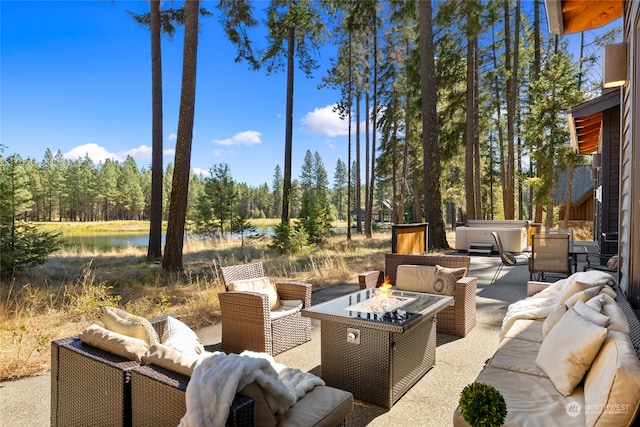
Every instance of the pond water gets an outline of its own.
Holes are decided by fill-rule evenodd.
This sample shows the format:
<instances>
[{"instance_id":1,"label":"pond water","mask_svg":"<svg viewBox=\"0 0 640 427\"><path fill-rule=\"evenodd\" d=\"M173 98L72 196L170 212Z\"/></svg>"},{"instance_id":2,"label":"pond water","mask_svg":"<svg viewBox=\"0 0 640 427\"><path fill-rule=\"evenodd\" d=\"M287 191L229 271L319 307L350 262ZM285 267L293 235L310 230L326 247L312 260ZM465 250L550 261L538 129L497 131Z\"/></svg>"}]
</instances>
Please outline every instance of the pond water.
<instances>
[{"instance_id":1,"label":"pond water","mask_svg":"<svg viewBox=\"0 0 640 427\"><path fill-rule=\"evenodd\" d=\"M105 250L114 247L128 246L147 247L149 236L147 232L141 233L128 233L106 234L101 234L77 236L61 236L62 243L63 247L81 246ZM257 234L261 234L267 236L273 236L273 227L258 228ZM333 231L336 234L346 234L346 228L334 228ZM232 234L227 237L234 239L240 239L240 234ZM164 245L166 238L166 233L162 234L162 244ZM251 237L245 234L244 238Z\"/></svg>"}]
</instances>

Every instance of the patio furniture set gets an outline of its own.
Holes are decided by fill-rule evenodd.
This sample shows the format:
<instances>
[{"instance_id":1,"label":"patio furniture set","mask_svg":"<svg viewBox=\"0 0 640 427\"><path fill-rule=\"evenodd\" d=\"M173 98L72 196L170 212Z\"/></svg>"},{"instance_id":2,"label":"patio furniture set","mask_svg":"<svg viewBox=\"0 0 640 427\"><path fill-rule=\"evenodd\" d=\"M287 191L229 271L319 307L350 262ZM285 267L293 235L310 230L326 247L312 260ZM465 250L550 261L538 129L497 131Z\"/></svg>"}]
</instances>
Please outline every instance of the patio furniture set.
<instances>
[{"instance_id":1,"label":"patio furniture set","mask_svg":"<svg viewBox=\"0 0 640 427\"><path fill-rule=\"evenodd\" d=\"M274 355L310 340L310 318L321 318L322 379L326 383L308 392L284 414L269 414L265 397L255 385L239 391L230 406L226 426L252 426L270 416L273 425L332 426L342 424L352 410L354 397L389 408L435 364L435 330L464 337L475 324L475 292L478 279L467 276L469 257L388 254L385 259L385 272L364 272L359 278L365 289L324 305L311 306L311 286L305 283L290 281L269 282L260 263L223 267L221 271L227 291L219 294L222 320L222 348L225 353L239 353L246 350ZM78 336L52 341L51 425L83 425L87 424L149 426L178 425L187 410L186 391L197 360L204 348L200 345L192 359L172 350L157 351L162 345L150 340L144 352L130 342L141 337L119 337L121 330L111 330L93 325L109 338L91 341L86 330ZM391 293L391 299L402 301L399 306L379 312L361 306L374 300L378 303L380 279L388 275L397 286ZM382 390L379 397L363 391L363 386L371 383L371 354L377 354L376 365L391 367L380 370L385 387L368 387ZM148 320L133 316L133 320L147 323L159 340L177 319L168 316ZM429 277L426 288L415 287Z\"/></svg>"},{"instance_id":2,"label":"patio furniture set","mask_svg":"<svg viewBox=\"0 0 640 427\"><path fill-rule=\"evenodd\" d=\"M527 286L528 297L509 306L502 325L501 344L475 380L493 386L504 396L508 413L503 426L633 426L640 404L640 324L636 315L612 276L599 271L577 272L554 283L530 281ZM453 425L457 427L468 426L458 407L453 416Z\"/></svg>"}]
</instances>

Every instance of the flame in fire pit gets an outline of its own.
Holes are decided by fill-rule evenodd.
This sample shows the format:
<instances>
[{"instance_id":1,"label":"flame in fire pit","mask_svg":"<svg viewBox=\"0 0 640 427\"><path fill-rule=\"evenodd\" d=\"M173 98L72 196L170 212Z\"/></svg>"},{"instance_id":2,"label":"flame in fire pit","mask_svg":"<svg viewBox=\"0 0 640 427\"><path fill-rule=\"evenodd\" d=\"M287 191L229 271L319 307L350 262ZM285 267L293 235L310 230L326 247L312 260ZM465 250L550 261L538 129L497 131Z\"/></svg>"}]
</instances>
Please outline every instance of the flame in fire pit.
<instances>
[{"instance_id":1,"label":"flame in fire pit","mask_svg":"<svg viewBox=\"0 0 640 427\"><path fill-rule=\"evenodd\" d=\"M391 284L389 276L386 276L384 281L381 285L379 289L379 295L386 297L391 297L392 295L392 284Z\"/></svg>"}]
</instances>

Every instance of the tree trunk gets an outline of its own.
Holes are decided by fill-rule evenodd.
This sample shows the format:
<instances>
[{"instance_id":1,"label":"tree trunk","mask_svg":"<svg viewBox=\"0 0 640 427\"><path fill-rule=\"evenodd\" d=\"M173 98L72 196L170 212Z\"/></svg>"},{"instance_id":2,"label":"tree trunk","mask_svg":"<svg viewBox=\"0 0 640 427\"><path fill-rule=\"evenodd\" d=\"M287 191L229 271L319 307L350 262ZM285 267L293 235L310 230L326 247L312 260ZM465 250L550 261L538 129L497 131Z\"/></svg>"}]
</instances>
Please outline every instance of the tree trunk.
<instances>
[{"instance_id":1,"label":"tree trunk","mask_svg":"<svg viewBox=\"0 0 640 427\"><path fill-rule=\"evenodd\" d=\"M540 11L539 2L535 0L534 5L534 74L533 78L536 83L539 79L541 70L541 58L540 15ZM535 212L533 216L535 224L536 223L542 224L542 205L539 203L535 205ZM537 150L541 150L543 143L541 134L536 139L535 143ZM542 171L536 167L535 172L537 178L540 179L542 175ZM530 191L530 206L534 199L534 195L532 191Z\"/></svg>"},{"instance_id":2,"label":"tree trunk","mask_svg":"<svg viewBox=\"0 0 640 427\"><path fill-rule=\"evenodd\" d=\"M505 219L514 219L514 157L515 117L515 97L514 84L515 80L513 74L516 71L511 58L512 53L511 40L509 0L504 0L505 67L507 76L506 83L507 119L507 156L503 186L503 195L504 215Z\"/></svg>"},{"instance_id":3,"label":"tree trunk","mask_svg":"<svg viewBox=\"0 0 640 427\"><path fill-rule=\"evenodd\" d=\"M362 206L361 195L361 163L360 156L361 158L360 147L360 109L361 93L359 87L356 91L356 135L355 172L355 198L356 204L355 208L357 213L356 222L356 231L358 234L362 234L362 219L361 210Z\"/></svg>"},{"instance_id":4,"label":"tree trunk","mask_svg":"<svg viewBox=\"0 0 640 427\"><path fill-rule=\"evenodd\" d=\"M294 80L295 38L295 28L288 29L287 73L286 104L286 113L285 150L285 154L283 188L283 201L281 219L281 224L289 226L290 222L290 207L291 193L292 171L292 132L293 112Z\"/></svg>"},{"instance_id":5,"label":"tree trunk","mask_svg":"<svg viewBox=\"0 0 640 427\"><path fill-rule=\"evenodd\" d=\"M377 117L377 89L378 79L377 74L378 68L377 55L378 51L377 38L377 18L376 13L377 7L374 6L373 11L373 81L373 105L372 124L373 130L371 138L371 160L370 171L371 169L370 180L368 186L367 205L367 209L370 213L367 219L368 222L365 225L365 231L368 238L372 238L373 195L374 197L375 174L376 152ZM366 120L370 120L368 116Z\"/></svg>"},{"instance_id":6,"label":"tree trunk","mask_svg":"<svg viewBox=\"0 0 640 427\"><path fill-rule=\"evenodd\" d=\"M196 89L196 70L197 56L199 0L192 0L185 3L185 28L181 96L174 166L165 252L162 265L164 270L183 270L183 253L184 235L190 173L190 162L192 143Z\"/></svg>"},{"instance_id":7,"label":"tree trunk","mask_svg":"<svg viewBox=\"0 0 640 427\"><path fill-rule=\"evenodd\" d=\"M474 114L475 110L474 106L475 86L475 68L474 66L476 53L475 48L474 38L467 38L467 49L466 64L467 68L466 83L467 88L466 93L466 115L465 138L466 149L465 168L465 183L466 203L467 219L478 219L476 210L474 176L475 178L474 168L475 164L474 159L474 141L475 129Z\"/></svg>"},{"instance_id":8,"label":"tree trunk","mask_svg":"<svg viewBox=\"0 0 640 427\"><path fill-rule=\"evenodd\" d=\"M574 168L570 165L568 172L568 186L567 197L565 207L565 213L564 220L562 228L569 229L569 223L571 212L572 188L574 172Z\"/></svg>"},{"instance_id":9,"label":"tree trunk","mask_svg":"<svg viewBox=\"0 0 640 427\"><path fill-rule=\"evenodd\" d=\"M147 259L160 259L162 255L162 207L163 185L163 163L162 159L163 143L163 134L162 81L161 46L160 0L151 0L150 26L151 38L152 66L152 153L151 188L150 227Z\"/></svg>"},{"instance_id":10,"label":"tree trunk","mask_svg":"<svg viewBox=\"0 0 640 427\"><path fill-rule=\"evenodd\" d=\"M440 183L441 172L438 135L437 99L436 92L432 16L432 7L431 0L419 0L420 73L421 83L421 100L423 131L424 163L425 196L424 205L425 216L430 228L429 236L430 249L445 249L449 248L446 237L446 232L443 219Z\"/></svg>"}]
</instances>

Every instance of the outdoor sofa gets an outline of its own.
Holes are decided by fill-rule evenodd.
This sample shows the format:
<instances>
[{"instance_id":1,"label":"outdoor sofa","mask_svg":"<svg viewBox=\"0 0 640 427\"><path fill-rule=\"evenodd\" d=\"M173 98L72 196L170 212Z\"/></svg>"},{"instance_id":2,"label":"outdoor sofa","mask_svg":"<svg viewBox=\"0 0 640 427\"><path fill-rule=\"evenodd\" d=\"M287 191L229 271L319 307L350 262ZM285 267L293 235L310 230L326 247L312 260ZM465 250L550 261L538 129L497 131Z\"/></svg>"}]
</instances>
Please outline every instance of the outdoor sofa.
<instances>
[{"instance_id":1,"label":"outdoor sofa","mask_svg":"<svg viewBox=\"0 0 640 427\"><path fill-rule=\"evenodd\" d=\"M92 425L125 426L177 426L186 411L186 391L190 378L183 370L174 370L152 364L142 364L85 343L77 336L52 341L51 370L51 426L81 426ZM265 401L261 399L259 387L253 382L236 395L231 405L226 426L237 426L273 425L282 426L317 426L328 427L342 424L353 408L352 393L326 386L317 386L305 395L283 415L265 414ZM160 338L168 321L168 315L149 320Z\"/></svg>"},{"instance_id":2,"label":"outdoor sofa","mask_svg":"<svg viewBox=\"0 0 640 427\"><path fill-rule=\"evenodd\" d=\"M470 258L466 256L403 254L386 253L385 258L385 271L367 271L358 275L360 289L379 287L387 276L393 286L397 284L398 267L404 265L442 267L450 271L450 273L440 273L446 275L450 274L454 276L454 285L451 294L454 298L454 305L446 308L437 314L437 332L461 337L465 337L476 324L476 300L477 278L467 275L470 267ZM419 288L410 287L403 290L415 291ZM418 286L431 286L431 282L427 284L418 284Z\"/></svg>"},{"instance_id":3,"label":"outdoor sofa","mask_svg":"<svg viewBox=\"0 0 640 427\"><path fill-rule=\"evenodd\" d=\"M602 278L606 278L606 272L579 272L554 284L530 281L527 285L527 298L510 305L503 321L500 346L487 362L475 381L493 386L503 395L508 410L504 426L531 426L560 427L583 426L620 427L634 425L640 403L640 322L629 303L610 276L613 288L607 285L600 288ZM458 406L453 415L453 425L457 427L468 426Z\"/></svg>"}]
</instances>

